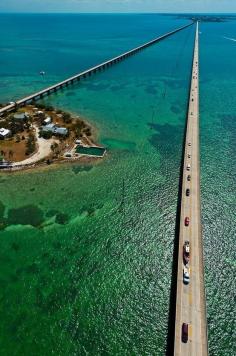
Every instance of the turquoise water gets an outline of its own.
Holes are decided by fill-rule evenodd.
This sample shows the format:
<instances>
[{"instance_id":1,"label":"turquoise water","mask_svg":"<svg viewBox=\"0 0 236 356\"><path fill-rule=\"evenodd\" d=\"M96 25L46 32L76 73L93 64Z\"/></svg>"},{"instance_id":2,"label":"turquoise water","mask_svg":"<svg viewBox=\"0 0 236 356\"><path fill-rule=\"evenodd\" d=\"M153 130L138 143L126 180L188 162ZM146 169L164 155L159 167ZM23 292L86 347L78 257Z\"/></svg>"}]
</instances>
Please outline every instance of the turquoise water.
<instances>
[{"instance_id":1,"label":"turquoise water","mask_svg":"<svg viewBox=\"0 0 236 356\"><path fill-rule=\"evenodd\" d=\"M35 171L0 176L1 190L0 218L5 227L1 232L0 247L1 355L85 355L163 355L166 348L174 234L180 167L194 36L194 28L190 27L110 69L49 97L47 102L85 117L98 129L100 143L108 148L108 155L98 164L75 164ZM221 37L233 37L236 24L231 21L226 23L204 23L201 27L201 121L202 209L210 354L215 355L229 355L234 353L235 342L232 335L234 316L233 287L235 263L235 253L233 248L235 196L234 192L235 116L235 80L234 73L235 43ZM171 16L140 15L1 15L0 62L0 101L8 101L43 87L182 25L188 21ZM37 73L44 69L47 74L43 79Z\"/></svg>"}]
</instances>

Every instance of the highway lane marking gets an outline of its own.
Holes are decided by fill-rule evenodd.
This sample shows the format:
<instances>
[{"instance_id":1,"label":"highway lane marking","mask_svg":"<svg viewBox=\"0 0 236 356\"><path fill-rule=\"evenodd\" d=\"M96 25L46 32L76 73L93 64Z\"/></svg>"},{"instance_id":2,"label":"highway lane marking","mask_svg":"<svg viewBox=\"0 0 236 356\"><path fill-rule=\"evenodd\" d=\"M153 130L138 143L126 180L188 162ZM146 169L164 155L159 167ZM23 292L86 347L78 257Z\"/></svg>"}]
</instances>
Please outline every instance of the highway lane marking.
<instances>
[{"instance_id":1,"label":"highway lane marking","mask_svg":"<svg viewBox=\"0 0 236 356\"><path fill-rule=\"evenodd\" d=\"M190 323L189 328L189 337L192 338L192 325Z\"/></svg>"}]
</instances>

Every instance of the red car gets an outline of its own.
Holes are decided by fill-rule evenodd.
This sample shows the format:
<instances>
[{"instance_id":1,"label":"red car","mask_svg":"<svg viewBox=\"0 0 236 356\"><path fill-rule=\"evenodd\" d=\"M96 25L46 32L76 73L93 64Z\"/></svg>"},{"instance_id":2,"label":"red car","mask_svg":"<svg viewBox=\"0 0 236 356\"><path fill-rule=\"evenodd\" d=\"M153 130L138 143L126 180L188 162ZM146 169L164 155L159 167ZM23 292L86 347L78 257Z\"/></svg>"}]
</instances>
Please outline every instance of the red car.
<instances>
[{"instance_id":1,"label":"red car","mask_svg":"<svg viewBox=\"0 0 236 356\"><path fill-rule=\"evenodd\" d=\"M185 226L189 226L190 221L189 217L186 217L185 220Z\"/></svg>"},{"instance_id":2,"label":"red car","mask_svg":"<svg viewBox=\"0 0 236 356\"><path fill-rule=\"evenodd\" d=\"M182 341L183 343L187 343L188 341L188 325L187 323L183 323L182 326Z\"/></svg>"}]
</instances>

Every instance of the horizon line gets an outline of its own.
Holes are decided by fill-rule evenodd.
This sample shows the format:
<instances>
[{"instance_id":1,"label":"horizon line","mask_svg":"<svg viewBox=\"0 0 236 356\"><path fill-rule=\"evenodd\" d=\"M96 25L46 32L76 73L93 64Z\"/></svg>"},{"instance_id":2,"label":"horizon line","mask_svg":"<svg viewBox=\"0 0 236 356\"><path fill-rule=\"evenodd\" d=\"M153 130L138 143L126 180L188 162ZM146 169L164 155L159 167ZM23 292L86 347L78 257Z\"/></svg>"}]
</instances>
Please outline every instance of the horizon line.
<instances>
[{"instance_id":1,"label":"horizon line","mask_svg":"<svg viewBox=\"0 0 236 356\"><path fill-rule=\"evenodd\" d=\"M25 11L0 11L0 14L72 14L70 15L77 14L127 14L152 14L167 15L165 14L174 15L227 15L236 15L236 12L232 13L233 12L156 12L158 11L150 12L122 12L79 12L59 11L50 11L46 12L42 11L35 11L31 12Z\"/></svg>"}]
</instances>

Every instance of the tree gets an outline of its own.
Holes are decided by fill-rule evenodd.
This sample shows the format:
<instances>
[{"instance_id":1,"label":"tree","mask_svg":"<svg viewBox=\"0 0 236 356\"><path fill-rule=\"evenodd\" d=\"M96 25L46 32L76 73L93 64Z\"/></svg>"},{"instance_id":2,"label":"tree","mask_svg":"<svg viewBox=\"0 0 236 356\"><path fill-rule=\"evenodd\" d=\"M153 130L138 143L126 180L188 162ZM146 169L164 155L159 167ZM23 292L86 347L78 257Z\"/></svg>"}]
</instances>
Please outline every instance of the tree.
<instances>
[{"instance_id":1,"label":"tree","mask_svg":"<svg viewBox=\"0 0 236 356\"><path fill-rule=\"evenodd\" d=\"M51 149L54 153L58 148L59 147L58 143L54 142L51 146Z\"/></svg>"},{"instance_id":2,"label":"tree","mask_svg":"<svg viewBox=\"0 0 236 356\"><path fill-rule=\"evenodd\" d=\"M82 131L85 127L86 129L86 125L84 121L82 120L76 120L73 124L73 129L75 133L75 137L77 138L82 137Z\"/></svg>"},{"instance_id":3,"label":"tree","mask_svg":"<svg viewBox=\"0 0 236 356\"><path fill-rule=\"evenodd\" d=\"M91 136L91 131L90 127L88 127L84 129L84 133L88 136Z\"/></svg>"},{"instance_id":4,"label":"tree","mask_svg":"<svg viewBox=\"0 0 236 356\"><path fill-rule=\"evenodd\" d=\"M33 134L31 133L30 132L28 139L26 143L26 155L28 155L32 154L35 150L36 149L35 138Z\"/></svg>"},{"instance_id":5,"label":"tree","mask_svg":"<svg viewBox=\"0 0 236 356\"><path fill-rule=\"evenodd\" d=\"M46 108L45 107L45 104L41 103L39 103L38 105L37 103L37 108L42 109Z\"/></svg>"},{"instance_id":6,"label":"tree","mask_svg":"<svg viewBox=\"0 0 236 356\"><path fill-rule=\"evenodd\" d=\"M16 143L19 143L21 139L19 134L17 134L15 140L16 138Z\"/></svg>"},{"instance_id":7,"label":"tree","mask_svg":"<svg viewBox=\"0 0 236 356\"><path fill-rule=\"evenodd\" d=\"M68 123L68 124L72 122L71 114L66 112L62 114L62 118L64 122L64 123Z\"/></svg>"},{"instance_id":8,"label":"tree","mask_svg":"<svg viewBox=\"0 0 236 356\"><path fill-rule=\"evenodd\" d=\"M50 105L46 106L45 105L45 110L48 111L54 111L54 107Z\"/></svg>"},{"instance_id":9,"label":"tree","mask_svg":"<svg viewBox=\"0 0 236 356\"><path fill-rule=\"evenodd\" d=\"M44 130L40 131L39 136L45 139L50 139L53 135L54 134L50 131L42 131Z\"/></svg>"}]
</instances>

